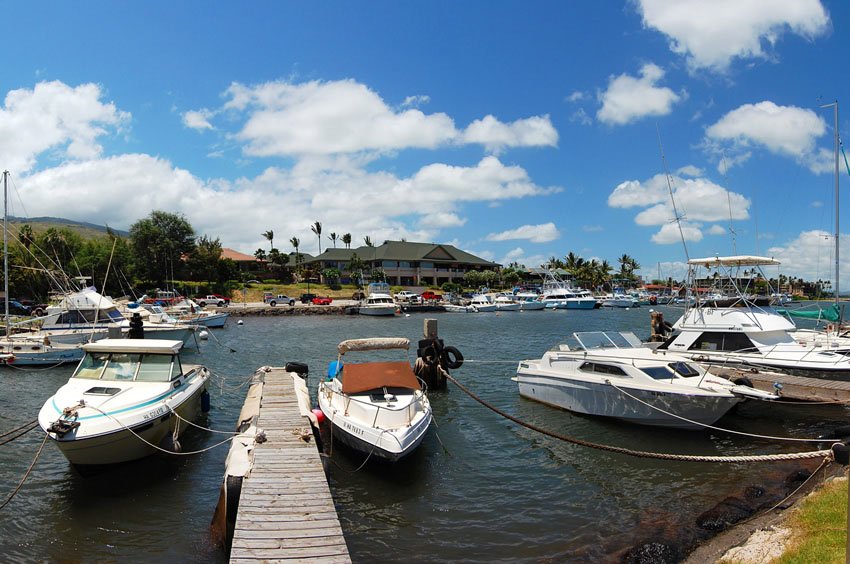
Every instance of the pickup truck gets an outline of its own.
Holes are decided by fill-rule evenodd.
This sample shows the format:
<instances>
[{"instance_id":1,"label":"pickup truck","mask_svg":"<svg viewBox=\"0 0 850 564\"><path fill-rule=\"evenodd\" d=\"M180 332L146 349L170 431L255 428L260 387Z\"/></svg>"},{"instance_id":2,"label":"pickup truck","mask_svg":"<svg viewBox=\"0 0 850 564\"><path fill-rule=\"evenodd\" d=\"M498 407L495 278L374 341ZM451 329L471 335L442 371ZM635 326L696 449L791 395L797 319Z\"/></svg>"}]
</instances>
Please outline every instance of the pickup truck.
<instances>
[{"instance_id":1,"label":"pickup truck","mask_svg":"<svg viewBox=\"0 0 850 564\"><path fill-rule=\"evenodd\" d=\"M436 301L442 300L442 296L432 291L428 290L421 294L421 299L425 301L433 300Z\"/></svg>"},{"instance_id":2,"label":"pickup truck","mask_svg":"<svg viewBox=\"0 0 850 564\"><path fill-rule=\"evenodd\" d=\"M263 298L263 302L273 307L279 303L291 306L295 306L295 299L282 294L276 295L269 292L265 292Z\"/></svg>"},{"instance_id":3,"label":"pickup truck","mask_svg":"<svg viewBox=\"0 0 850 564\"><path fill-rule=\"evenodd\" d=\"M403 290L393 295L393 298L397 301L401 302L416 303L421 303L421 297L414 292Z\"/></svg>"},{"instance_id":4,"label":"pickup truck","mask_svg":"<svg viewBox=\"0 0 850 564\"><path fill-rule=\"evenodd\" d=\"M214 305L220 307L229 305L230 299L219 295L212 294L196 298L197 304L204 308L207 305Z\"/></svg>"}]
</instances>

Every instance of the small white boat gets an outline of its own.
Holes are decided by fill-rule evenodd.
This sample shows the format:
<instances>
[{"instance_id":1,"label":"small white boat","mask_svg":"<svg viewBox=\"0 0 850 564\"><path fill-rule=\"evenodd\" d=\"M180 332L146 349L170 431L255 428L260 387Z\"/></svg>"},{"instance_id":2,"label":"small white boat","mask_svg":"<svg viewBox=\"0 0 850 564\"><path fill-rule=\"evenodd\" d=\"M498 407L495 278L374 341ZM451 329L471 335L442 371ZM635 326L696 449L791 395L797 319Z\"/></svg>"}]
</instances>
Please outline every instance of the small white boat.
<instances>
[{"instance_id":1,"label":"small white boat","mask_svg":"<svg viewBox=\"0 0 850 564\"><path fill-rule=\"evenodd\" d=\"M482 294L475 294L471 299L469 305L475 308L479 312L495 312L497 308L496 304L490 300L489 296Z\"/></svg>"},{"instance_id":2,"label":"small white boat","mask_svg":"<svg viewBox=\"0 0 850 564\"><path fill-rule=\"evenodd\" d=\"M654 351L646 347L631 333L601 332L580 332L573 335L574 345L562 344L544 354L541 359L520 361L516 375L520 396L578 413L616 418L634 423L688 429L698 429L714 423L744 398L777 399L777 396L735 384L711 372L683 355Z\"/></svg>"},{"instance_id":3,"label":"small white boat","mask_svg":"<svg viewBox=\"0 0 850 564\"><path fill-rule=\"evenodd\" d=\"M59 342L52 342L49 335L37 332L30 334L14 334L8 337L0 338L0 364L4 365L25 366L55 366L63 364L79 362L83 357L82 344L70 344Z\"/></svg>"},{"instance_id":4,"label":"small white boat","mask_svg":"<svg viewBox=\"0 0 850 564\"><path fill-rule=\"evenodd\" d=\"M604 296L600 299L601 307L607 307L628 308L639 307L639 301L634 297L625 293L621 290L615 289L613 293Z\"/></svg>"},{"instance_id":5,"label":"small white boat","mask_svg":"<svg viewBox=\"0 0 850 564\"><path fill-rule=\"evenodd\" d=\"M220 328L224 327L229 316L229 313L224 311L206 310L193 300L187 298L173 306L164 308L165 312L174 318L177 322L182 323L209 328Z\"/></svg>"},{"instance_id":6,"label":"small white boat","mask_svg":"<svg viewBox=\"0 0 850 564\"><path fill-rule=\"evenodd\" d=\"M511 297L504 295L500 295L495 298L494 302L498 311L520 311L521 307L520 303Z\"/></svg>"},{"instance_id":7,"label":"small white boat","mask_svg":"<svg viewBox=\"0 0 850 564\"><path fill-rule=\"evenodd\" d=\"M85 355L68 382L46 401L39 414L39 424L71 463L77 465L101 465L127 462L145 457L169 445L173 446L190 421L196 418L209 396L205 394L210 372L201 365L182 365L179 355L181 341L149 339L105 339L82 346Z\"/></svg>"},{"instance_id":8,"label":"small white boat","mask_svg":"<svg viewBox=\"0 0 850 564\"><path fill-rule=\"evenodd\" d=\"M362 315L377 316L393 316L400 312L399 306L395 302L393 298L390 294L390 286L386 283L370 283L367 287L368 296L362 301L358 309L358 313Z\"/></svg>"},{"instance_id":9,"label":"small white boat","mask_svg":"<svg viewBox=\"0 0 850 564\"><path fill-rule=\"evenodd\" d=\"M395 461L409 454L421 443L432 420L432 410L427 397L424 383L415 376L408 361L386 362L343 363L343 354L353 351L367 351L409 348L409 340L402 338L347 339L338 345L338 359L330 363L327 378L319 384L317 396L319 406L332 427L332 435L343 443L366 454L388 460Z\"/></svg>"},{"instance_id":10,"label":"small white boat","mask_svg":"<svg viewBox=\"0 0 850 564\"><path fill-rule=\"evenodd\" d=\"M451 313L477 313L477 309L474 306L470 305L448 304L448 303L443 305L444 311Z\"/></svg>"}]
</instances>

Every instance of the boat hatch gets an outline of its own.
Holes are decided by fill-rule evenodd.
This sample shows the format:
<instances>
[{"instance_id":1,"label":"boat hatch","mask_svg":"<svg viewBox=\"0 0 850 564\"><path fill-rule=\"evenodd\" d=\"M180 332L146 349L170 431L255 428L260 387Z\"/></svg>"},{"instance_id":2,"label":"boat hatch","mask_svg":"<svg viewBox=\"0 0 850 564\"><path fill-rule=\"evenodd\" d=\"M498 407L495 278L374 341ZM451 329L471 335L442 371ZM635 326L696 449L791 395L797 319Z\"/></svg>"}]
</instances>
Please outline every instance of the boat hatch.
<instances>
[{"instance_id":1,"label":"boat hatch","mask_svg":"<svg viewBox=\"0 0 850 564\"><path fill-rule=\"evenodd\" d=\"M111 396L116 394L121 391L121 388L101 387L93 387L83 393L89 395L104 395Z\"/></svg>"}]
</instances>

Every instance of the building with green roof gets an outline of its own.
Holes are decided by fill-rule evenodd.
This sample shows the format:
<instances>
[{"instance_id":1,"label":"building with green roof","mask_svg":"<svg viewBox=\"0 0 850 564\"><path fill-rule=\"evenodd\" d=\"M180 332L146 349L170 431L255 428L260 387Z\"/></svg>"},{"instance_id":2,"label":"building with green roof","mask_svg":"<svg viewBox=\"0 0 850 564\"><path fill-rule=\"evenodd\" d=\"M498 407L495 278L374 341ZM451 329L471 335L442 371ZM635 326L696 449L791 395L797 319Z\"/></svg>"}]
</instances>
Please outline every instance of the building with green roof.
<instances>
[{"instance_id":1,"label":"building with green roof","mask_svg":"<svg viewBox=\"0 0 850 564\"><path fill-rule=\"evenodd\" d=\"M302 264L320 272L327 268L338 268L343 275L344 279L349 277L348 264L354 254L365 264L369 270L380 269L385 273L390 284L402 286L439 286L447 282L461 282L465 273L472 270L482 271L501 268L500 264L488 261L447 244L419 243L400 241L387 241L379 246L362 246L355 249L332 248L315 257L303 260Z\"/></svg>"}]
</instances>

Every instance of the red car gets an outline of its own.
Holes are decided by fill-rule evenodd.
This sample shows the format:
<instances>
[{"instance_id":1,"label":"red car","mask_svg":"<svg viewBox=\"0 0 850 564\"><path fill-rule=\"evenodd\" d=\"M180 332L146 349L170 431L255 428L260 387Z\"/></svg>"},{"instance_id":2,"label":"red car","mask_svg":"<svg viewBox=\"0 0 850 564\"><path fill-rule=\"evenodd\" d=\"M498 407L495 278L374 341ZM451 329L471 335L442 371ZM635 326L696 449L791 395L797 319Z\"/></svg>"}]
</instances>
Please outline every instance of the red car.
<instances>
[{"instance_id":1,"label":"red car","mask_svg":"<svg viewBox=\"0 0 850 564\"><path fill-rule=\"evenodd\" d=\"M432 291L429 290L422 293L421 297L423 301L428 300L433 300L437 301L442 299L442 296Z\"/></svg>"},{"instance_id":2,"label":"red car","mask_svg":"<svg viewBox=\"0 0 850 564\"><path fill-rule=\"evenodd\" d=\"M312 299L312 303L315 305L330 305L333 300L329 297L325 297L317 296Z\"/></svg>"}]
</instances>

